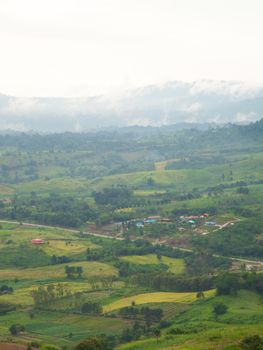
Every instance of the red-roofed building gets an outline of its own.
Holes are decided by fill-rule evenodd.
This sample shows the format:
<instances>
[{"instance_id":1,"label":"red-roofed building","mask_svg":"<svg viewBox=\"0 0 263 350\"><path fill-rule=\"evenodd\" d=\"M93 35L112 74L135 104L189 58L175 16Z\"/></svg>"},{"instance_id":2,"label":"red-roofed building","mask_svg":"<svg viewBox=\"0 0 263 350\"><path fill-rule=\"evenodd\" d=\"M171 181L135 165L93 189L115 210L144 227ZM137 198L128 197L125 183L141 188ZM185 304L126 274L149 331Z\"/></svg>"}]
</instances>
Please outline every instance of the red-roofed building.
<instances>
[{"instance_id":1,"label":"red-roofed building","mask_svg":"<svg viewBox=\"0 0 263 350\"><path fill-rule=\"evenodd\" d=\"M43 244L46 242L42 239L32 239L31 242L32 244L37 245Z\"/></svg>"}]
</instances>

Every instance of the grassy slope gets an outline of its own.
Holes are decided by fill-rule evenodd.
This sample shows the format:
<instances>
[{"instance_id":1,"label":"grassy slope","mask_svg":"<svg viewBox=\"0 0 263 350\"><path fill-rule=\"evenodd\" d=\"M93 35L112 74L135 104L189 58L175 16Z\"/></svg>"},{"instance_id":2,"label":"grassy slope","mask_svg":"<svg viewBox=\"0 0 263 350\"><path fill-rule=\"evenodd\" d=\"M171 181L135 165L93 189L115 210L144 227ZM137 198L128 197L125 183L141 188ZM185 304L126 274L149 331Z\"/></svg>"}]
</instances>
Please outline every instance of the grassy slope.
<instances>
[{"instance_id":1,"label":"grassy slope","mask_svg":"<svg viewBox=\"0 0 263 350\"><path fill-rule=\"evenodd\" d=\"M19 323L24 325L27 332L23 335L19 337L19 341L25 341L40 340L45 342L54 343L60 346L65 345L71 345L87 337L95 334L99 332L109 334L119 334L122 330L130 325L130 321L98 317L92 317L84 315L70 314L55 312L35 312L33 318L30 318L28 313L22 312L12 312L5 316L0 318L0 341L2 336L4 340L9 334L8 328L13 324Z\"/></svg>"}]
</instances>

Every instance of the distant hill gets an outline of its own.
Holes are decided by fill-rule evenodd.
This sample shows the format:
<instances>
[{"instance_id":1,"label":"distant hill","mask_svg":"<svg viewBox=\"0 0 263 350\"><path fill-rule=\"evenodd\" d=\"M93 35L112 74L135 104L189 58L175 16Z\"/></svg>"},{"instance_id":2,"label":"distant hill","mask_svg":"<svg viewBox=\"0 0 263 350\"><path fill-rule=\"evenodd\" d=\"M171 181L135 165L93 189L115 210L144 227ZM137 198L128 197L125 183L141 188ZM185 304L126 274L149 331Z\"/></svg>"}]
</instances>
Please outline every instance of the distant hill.
<instances>
[{"instance_id":1,"label":"distant hill","mask_svg":"<svg viewBox=\"0 0 263 350\"><path fill-rule=\"evenodd\" d=\"M160 85L154 85L128 91L118 95L75 98L25 98L0 95L0 130L10 130L27 131L32 130L41 132L88 131L99 128L120 127L136 125L145 126L155 126L177 124L179 128L185 128L192 123L199 124L210 123L246 123L260 119L263 115L263 87L252 87L240 82L210 81L198 81L190 83L179 82L175 81Z\"/></svg>"}]
</instances>

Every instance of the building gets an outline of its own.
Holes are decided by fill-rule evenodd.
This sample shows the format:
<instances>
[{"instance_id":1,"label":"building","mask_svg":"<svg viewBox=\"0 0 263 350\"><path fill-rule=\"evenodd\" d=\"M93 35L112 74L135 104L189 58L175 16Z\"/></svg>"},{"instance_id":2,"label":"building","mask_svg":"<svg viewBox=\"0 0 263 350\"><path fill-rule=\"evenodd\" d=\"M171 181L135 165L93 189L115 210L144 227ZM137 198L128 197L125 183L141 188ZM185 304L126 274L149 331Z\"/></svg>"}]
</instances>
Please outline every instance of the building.
<instances>
[{"instance_id":1,"label":"building","mask_svg":"<svg viewBox=\"0 0 263 350\"><path fill-rule=\"evenodd\" d=\"M46 242L42 239L32 239L31 242L32 244L37 245L43 244Z\"/></svg>"}]
</instances>

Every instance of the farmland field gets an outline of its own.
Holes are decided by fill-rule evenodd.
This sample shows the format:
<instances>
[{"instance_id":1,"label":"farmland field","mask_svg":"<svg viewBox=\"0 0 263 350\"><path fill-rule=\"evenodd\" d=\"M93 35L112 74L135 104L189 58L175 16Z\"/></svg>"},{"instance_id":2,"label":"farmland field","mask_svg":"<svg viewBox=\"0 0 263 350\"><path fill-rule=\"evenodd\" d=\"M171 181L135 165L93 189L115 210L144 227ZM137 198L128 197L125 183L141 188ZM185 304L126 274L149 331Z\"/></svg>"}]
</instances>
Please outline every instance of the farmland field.
<instances>
[{"instance_id":1,"label":"farmland field","mask_svg":"<svg viewBox=\"0 0 263 350\"><path fill-rule=\"evenodd\" d=\"M184 272L185 265L183 259L175 259L167 257L161 257L159 261L157 256L152 254L148 254L150 255L138 256L128 256L122 257L122 260L125 261L136 264L141 264L145 265L150 264L159 264L161 263L166 265L169 267L169 271L176 274L179 274Z\"/></svg>"},{"instance_id":2,"label":"farmland field","mask_svg":"<svg viewBox=\"0 0 263 350\"><path fill-rule=\"evenodd\" d=\"M35 340L37 341L41 340L47 343L51 342L61 346L66 344L67 345L78 342L85 337L96 334L99 328L108 334L120 333L125 327L129 326L130 322L116 319L96 317L90 317L82 315L48 312L35 312L33 319L27 314L23 312L13 312L4 318L0 319L0 331L1 337L8 336L9 333L8 328L8 324L21 323L25 325L28 332L28 334L22 335L19 339L26 342Z\"/></svg>"},{"instance_id":3,"label":"farmland field","mask_svg":"<svg viewBox=\"0 0 263 350\"><path fill-rule=\"evenodd\" d=\"M52 255L56 254L70 256L85 252L87 248L91 249L98 248L98 246L90 242L85 241L83 242L75 240L68 241L62 240L49 240L47 245L45 245L44 250L47 254Z\"/></svg>"},{"instance_id":4,"label":"farmland field","mask_svg":"<svg viewBox=\"0 0 263 350\"><path fill-rule=\"evenodd\" d=\"M136 295L126 298L124 298L105 306L104 308L104 312L108 312L129 306L131 306L133 302L137 305L145 304L150 303L161 303L165 302L170 303L168 302L181 303L190 303L196 300L196 293L176 293L162 292L157 293L148 293ZM214 290L204 292L205 297L210 297L214 296L215 292Z\"/></svg>"},{"instance_id":5,"label":"farmland field","mask_svg":"<svg viewBox=\"0 0 263 350\"><path fill-rule=\"evenodd\" d=\"M16 268L4 269L0 270L0 280L14 279L27 280L27 279L40 281L50 279L65 280L65 266L68 264L61 264L57 266L48 266L36 268L28 268L20 269ZM108 264L96 262L90 262L85 261L81 262L74 262L69 265L73 266L77 266L81 265L83 268L83 278L87 278L97 276L116 276L118 273L117 269Z\"/></svg>"}]
</instances>

